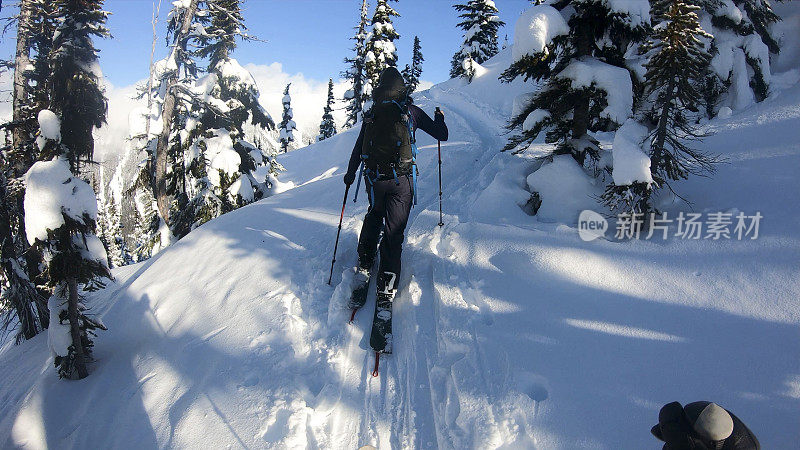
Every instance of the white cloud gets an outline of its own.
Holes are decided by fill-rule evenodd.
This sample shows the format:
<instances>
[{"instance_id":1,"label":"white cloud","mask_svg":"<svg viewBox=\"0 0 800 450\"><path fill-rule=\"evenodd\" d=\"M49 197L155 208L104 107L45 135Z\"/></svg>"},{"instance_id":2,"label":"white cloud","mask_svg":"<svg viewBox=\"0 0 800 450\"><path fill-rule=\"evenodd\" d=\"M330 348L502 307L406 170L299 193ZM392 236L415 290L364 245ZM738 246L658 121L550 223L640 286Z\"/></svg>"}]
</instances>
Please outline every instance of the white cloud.
<instances>
[{"instance_id":1,"label":"white cloud","mask_svg":"<svg viewBox=\"0 0 800 450\"><path fill-rule=\"evenodd\" d=\"M263 106L268 110L276 124L280 123L282 115L282 97L286 84L292 83L290 90L294 119L303 135L307 137L315 137L319 131L319 126L327 98L328 80L317 80L305 77L302 73L290 74L284 72L281 63L275 62L267 65L248 64L244 66L255 78L261 94L260 100ZM344 110L345 104L340 100L335 103L334 117L338 128L344 123L346 114ZM334 96L337 100L342 98L349 85L334 78Z\"/></svg>"},{"instance_id":2,"label":"white cloud","mask_svg":"<svg viewBox=\"0 0 800 450\"><path fill-rule=\"evenodd\" d=\"M118 159L125 149L126 140L129 134L128 116L138 103L147 100L134 100L137 91L135 85L116 87L106 81L105 88L105 94L108 100L108 112L105 125L99 129L95 131L95 160L106 167L107 173L113 171Z\"/></svg>"}]
</instances>

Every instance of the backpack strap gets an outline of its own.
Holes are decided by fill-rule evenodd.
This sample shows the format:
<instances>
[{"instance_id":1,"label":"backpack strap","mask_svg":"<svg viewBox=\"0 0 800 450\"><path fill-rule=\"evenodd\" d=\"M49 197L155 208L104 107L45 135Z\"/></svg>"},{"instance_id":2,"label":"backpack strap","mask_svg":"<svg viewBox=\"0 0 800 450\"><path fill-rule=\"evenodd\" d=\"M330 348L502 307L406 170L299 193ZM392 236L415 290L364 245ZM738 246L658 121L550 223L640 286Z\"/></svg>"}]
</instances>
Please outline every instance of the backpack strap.
<instances>
[{"instance_id":1,"label":"backpack strap","mask_svg":"<svg viewBox=\"0 0 800 450\"><path fill-rule=\"evenodd\" d=\"M416 160L418 149L416 145L415 132L415 128L413 118L408 110L407 101L406 101L401 105L393 100L384 103L394 103L399 108L406 119L405 121L408 128L412 153L412 168L413 190L413 205L416 206L418 202L417 195L417 176L418 168L417 170ZM396 173L395 178L396 180Z\"/></svg>"},{"instance_id":2,"label":"backpack strap","mask_svg":"<svg viewBox=\"0 0 800 450\"><path fill-rule=\"evenodd\" d=\"M413 121L413 118L410 113L406 110L408 118L408 127L410 135L410 140L412 151L412 168L413 190L413 205L416 206L418 202L417 197L417 173L418 171L416 163L416 158L418 150L417 148L415 136L415 129Z\"/></svg>"}]
</instances>

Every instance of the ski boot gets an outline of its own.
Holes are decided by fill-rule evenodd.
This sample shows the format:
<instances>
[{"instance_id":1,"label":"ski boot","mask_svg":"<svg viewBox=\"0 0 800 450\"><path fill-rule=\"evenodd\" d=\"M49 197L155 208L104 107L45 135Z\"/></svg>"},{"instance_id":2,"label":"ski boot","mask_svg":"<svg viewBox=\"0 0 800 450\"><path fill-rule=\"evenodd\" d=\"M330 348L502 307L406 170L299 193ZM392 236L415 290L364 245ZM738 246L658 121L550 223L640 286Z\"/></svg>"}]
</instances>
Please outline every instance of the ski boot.
<instances>
[{"instance_id":1,"label":"ski boot","mask_svg":"<svg viewBox=\"0 0 800 450\"><path fill-rule=\"evenodd\" d=\"M396 293L396 274L391 272L384 272L379 275L376 306L371 335L370 340L370 344L373 350L377 353L381 353L392 354L392 303Z\"/></svg>"},{"instance_id":2,"label":"ski boot","mask_svg":"<svg viewBox=\"0 0 800 450\"><path fill-rule=\"evenodd\" d=\"M366 302L370 273L370 269L358 266L353 278L351 296L348 305L348 309L356 310L362 307Z\"/></svg>"}]
</instances>

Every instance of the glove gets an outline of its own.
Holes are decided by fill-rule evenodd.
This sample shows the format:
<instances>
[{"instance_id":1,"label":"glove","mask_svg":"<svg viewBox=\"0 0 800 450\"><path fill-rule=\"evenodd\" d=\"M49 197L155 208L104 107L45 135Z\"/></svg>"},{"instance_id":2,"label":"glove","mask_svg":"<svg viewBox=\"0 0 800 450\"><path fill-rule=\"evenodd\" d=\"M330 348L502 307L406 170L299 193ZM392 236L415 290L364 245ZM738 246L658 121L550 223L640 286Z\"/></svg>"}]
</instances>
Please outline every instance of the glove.
<instances>
[{"instance_id":1,"label":"glove","mask_svg":"<svg viewBox=\"0 0 800 450\"><path fill-rule=\"evenodd\" d=\"M344 183L348 186L349 186L355 181L355 177L356 177L355 173L346 173L344 176Z\"/></svg>"}]
</instances>

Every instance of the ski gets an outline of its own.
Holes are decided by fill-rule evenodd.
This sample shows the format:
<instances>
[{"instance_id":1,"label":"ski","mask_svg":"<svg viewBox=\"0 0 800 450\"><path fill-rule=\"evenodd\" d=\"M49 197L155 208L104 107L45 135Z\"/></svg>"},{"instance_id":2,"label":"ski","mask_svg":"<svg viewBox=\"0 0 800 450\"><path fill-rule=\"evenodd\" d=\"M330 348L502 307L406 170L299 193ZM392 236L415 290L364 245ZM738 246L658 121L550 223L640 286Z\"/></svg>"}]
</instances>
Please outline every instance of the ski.
<instances>
[{"instance_id":1,"label":"ski","mask_svg":"<svg viewBox=\"0 0 800 450\"><path fill-rule=\"evenodd\" d=\"M395 288L396 274L391 272L384 272L379 275L378 282L378 288L375 311L370 339L370 345L375 352L375 366L372 374L373 378L378 376L379 359L381 354L391 354L393 341L392 330L392 303L396 292Z\"/></svg>"},{"instance_id":2,"label":"ski","mask_svg":"<svg viewBox=\"0 0 800 450\"><path fill-rule=\"evenodd\" d=\"M375 352L392 354L392 298L380 292L379 291L377 299L370 340L370 345Z\"/></svg>"}]
</instances>

